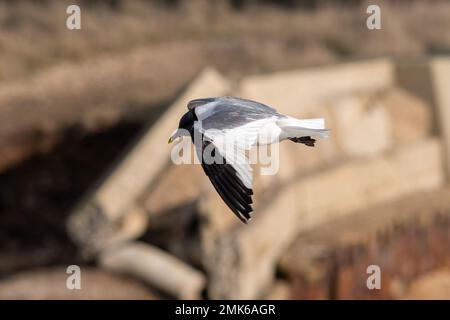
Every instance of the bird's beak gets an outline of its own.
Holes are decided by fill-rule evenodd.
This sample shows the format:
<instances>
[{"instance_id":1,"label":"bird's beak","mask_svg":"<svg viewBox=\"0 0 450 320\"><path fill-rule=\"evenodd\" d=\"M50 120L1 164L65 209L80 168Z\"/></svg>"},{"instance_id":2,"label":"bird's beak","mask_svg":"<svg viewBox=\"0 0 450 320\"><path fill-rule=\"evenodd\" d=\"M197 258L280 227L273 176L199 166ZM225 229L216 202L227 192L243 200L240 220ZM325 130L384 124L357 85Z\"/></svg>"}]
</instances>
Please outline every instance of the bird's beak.
<instances>
[{"instance_id":1,"label":"bird's beak","mask_svg":"<svg viewBox=\"0 0 450 320\"><path fill-rule=\"evenodd\" d=\"M169 144L176 140L176 138L181 137L183 135L181 130L177 129L171 134L171 135L168 141L168 145Z\"/></svg>"}]
</instances>

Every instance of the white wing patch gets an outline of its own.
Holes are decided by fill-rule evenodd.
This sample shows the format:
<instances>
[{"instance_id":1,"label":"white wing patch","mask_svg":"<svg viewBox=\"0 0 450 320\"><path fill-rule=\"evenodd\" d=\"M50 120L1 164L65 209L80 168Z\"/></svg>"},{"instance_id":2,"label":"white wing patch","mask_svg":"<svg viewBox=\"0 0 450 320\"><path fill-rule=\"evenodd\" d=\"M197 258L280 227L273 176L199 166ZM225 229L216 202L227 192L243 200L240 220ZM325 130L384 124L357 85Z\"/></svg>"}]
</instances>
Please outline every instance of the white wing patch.
<instances>
[{"instance_id":1,"label":"white wing patch","mask_svg":"<svg viewBox=\"0 0 450 320\"><path fill-rule=\"evenodd\" d=\"M213 101L197 107L194 110L198 120L202 121L214 114L214 113L218 111L218 109L214 107L220 102L216 101Z\"/></svg>"},{"instance_id":2,"label":"white wing patch","mask_svg":"<svg viewBox=\"0 0 450 320\"><path fill-rule=\"evenodd\" d=\"M236 145L244 150L248 150L254 146L259 145L270 144L278 141L281 130L276 123L278 117L272 117L250 122L242 126L230 129L220 130L216 130L212 129L203 131L201 132L212 141L220 137L227 143Z\"/></svg>"},{"instance_id":3,"label":"white wing patch","mask_svg":"<svg viewBox=\"0 0 450 320\"><path fill-rule=\"evenodd\" d=\"M223 133L221 134L217 134L213 137L209 136L206 138L210 139L221 155L225 158L226 162L230 164L236 171L239 178L247 188L252 189L252 182L253 180L252 169L245 153L246 149L242 148L237 142L237 140L233 140L228 137Z\"/></svg>"},{"instance_id":4,"label":"white wing patch","mask_svg":"<svg viewBox=\"0 0 450 320\"><path fill-rule=\"evenodd\" d=\"M220 153L230 165L232 165L237 172L238 176L247 188L252 189L252 184L253 178L252 173L252 169L247 158L246 151L257 145L271 144L278 141L281 130L276 124L277 117L272 117L248 123L242 126L231 129L219 130L214 129L204 130L201 127L201 122L194 123L194 129L203 134L205 139L211 141ZM199 113L203 116L210 112L207 108Z\"/></svg>"}]
</instances>

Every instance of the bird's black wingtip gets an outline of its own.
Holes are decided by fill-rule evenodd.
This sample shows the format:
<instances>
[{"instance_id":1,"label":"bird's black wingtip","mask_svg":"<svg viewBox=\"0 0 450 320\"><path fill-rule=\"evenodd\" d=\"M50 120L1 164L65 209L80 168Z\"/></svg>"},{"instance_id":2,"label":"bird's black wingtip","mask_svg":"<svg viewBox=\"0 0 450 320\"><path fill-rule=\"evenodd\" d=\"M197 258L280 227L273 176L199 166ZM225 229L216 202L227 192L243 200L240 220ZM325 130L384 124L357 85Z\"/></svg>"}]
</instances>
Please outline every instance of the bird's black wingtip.
<instances>
[{"instance_id":1,"label":"bird's black wingtip","mask_svg":"<svg viewBox=\"0 0 450 320\"><path fill-rule=\"evenodd\" d=\"M241 221L245 224L247 224L251 221L253 217L252 216L252 211L247 211L249 212L241 213L239 217Z\"/></svg>"}]
</instances>

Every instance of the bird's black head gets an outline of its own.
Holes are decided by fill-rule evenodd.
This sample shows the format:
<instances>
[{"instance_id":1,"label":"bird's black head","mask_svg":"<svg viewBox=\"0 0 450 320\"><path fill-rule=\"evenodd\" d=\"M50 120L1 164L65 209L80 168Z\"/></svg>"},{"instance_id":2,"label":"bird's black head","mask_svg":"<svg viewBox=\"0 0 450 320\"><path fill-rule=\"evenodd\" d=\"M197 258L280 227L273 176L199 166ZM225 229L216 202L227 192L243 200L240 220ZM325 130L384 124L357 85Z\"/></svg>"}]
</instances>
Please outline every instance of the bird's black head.
<instances>
[{"instance_id":1,"label":"bird's black head","mask_svg":"<svg viewBox=\"0 0 450 320\"><path fill-rule=\"evenodd\" d=\"M195 114L190 110L181 117L183 118L180 119L178 128L173 132L169 139L169 143L173 142L176 138L186 136L193 136L194 128L194 122L196 118Z\"/></svg>"},{"instance_id":2,"label":"bird's black head","mask_svg":"<svg viewBox=\"0 0 450 320\"><path fill-rule=\"evenodd\" d=\"M184 129L190 131L193 127L195 119L195 115L191 111L187 111L182 117L179 122L179 124L178 128L180 129Z\"/></svg>"}]
</instances>

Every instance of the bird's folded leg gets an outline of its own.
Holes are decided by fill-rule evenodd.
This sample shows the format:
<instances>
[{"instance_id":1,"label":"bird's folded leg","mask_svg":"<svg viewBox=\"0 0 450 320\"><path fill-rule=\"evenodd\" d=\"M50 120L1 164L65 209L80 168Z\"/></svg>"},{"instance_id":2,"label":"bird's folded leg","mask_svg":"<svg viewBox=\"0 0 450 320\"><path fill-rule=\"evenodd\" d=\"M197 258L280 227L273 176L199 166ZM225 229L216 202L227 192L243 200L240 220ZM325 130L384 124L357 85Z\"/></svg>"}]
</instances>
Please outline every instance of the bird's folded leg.
<instances>
[{"instance_id":1,"label":"bird's folded leg","mask_svg":"<svg viewBox=\"0 0 450 320\"><path fill-rule=\"evenodd\" d=\"M306 145L307 146L314 147L315 145L316 140L312 138L309 136L303 136L305 137L300 137L288 138L292 141L296 143L301 143Z\"/></svg>"}]
</instances>

